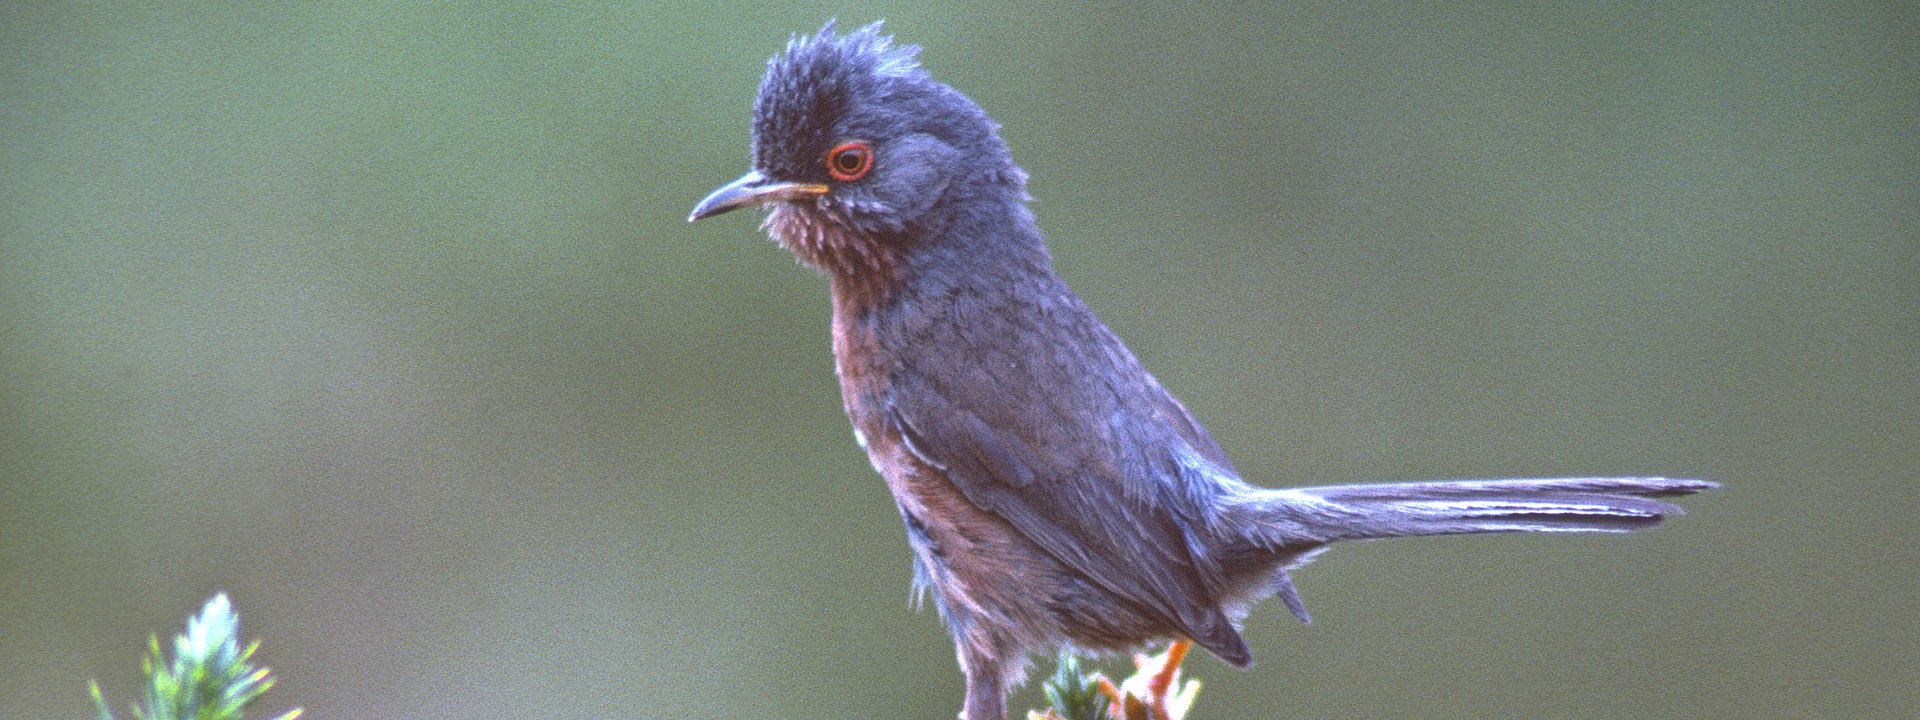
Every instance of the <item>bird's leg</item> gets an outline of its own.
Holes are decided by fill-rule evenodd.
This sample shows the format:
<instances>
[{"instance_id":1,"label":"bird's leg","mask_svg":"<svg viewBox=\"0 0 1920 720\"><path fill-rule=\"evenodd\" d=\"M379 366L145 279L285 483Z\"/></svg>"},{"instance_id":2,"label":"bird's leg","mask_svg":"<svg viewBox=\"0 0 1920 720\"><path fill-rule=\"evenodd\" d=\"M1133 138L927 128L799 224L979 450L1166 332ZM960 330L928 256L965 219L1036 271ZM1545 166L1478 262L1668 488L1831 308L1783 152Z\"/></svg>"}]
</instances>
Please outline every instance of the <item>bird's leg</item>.
<instances>
[{"instance_id":1,"label":"bird's leg","mask_svg":"<svg viewBox=\"0 0 1920 720\"><path fill-rule=\"evenodd\" d=\"M1180 665L1193 644L1190 640L1182 639L1172 643L1165 652L1156 657L1142 653L1134 656L1137 672L1118 687L1104 677L1098 679L1097 689L1111 701L1110 713L1121 720L1172 720L1169 694L1176 682Z\"/></svg>"},{"instance_id":2,"label":"bird's leg","mask_svg":"<svg viewBox=\"0 0 1920 720\"><path fill-rule=\"evenodd\" d=\"M1147 688L1149 695L1147 699L1153 720L1169 720L1167 696L1177 677L1180 666L1185 656L1191 647L1191 641L1185 638L1172 642L1163 656L1163 664L1148 681Z\"/></svg>"},{"instance_id":3,"label":"bird's leg","mask_svg":"<svg viewBox=\"0 0 1920 720\"><path fill-rule=\"evenodd\" d=\"M1006 720L1005 702L1006 690L1005 680L999 663L987 657L962 652L961 662L966 678L966 695L963 708L959 716L961 720Z\"/></svg>"},{"instance_id":4,"label":"bird's leg","mask_svg":"<svg viewBox=\"0 0 1920 720\"><path fill-rule=\"evenodd\" d=\"M1151 720L1148 710L1140 697L1130 692L1123 690L1109 679L1103 676L1097 676L1095 688L1109 700L1108 716L1117 720Z\"/></svg>"}]
</instances>

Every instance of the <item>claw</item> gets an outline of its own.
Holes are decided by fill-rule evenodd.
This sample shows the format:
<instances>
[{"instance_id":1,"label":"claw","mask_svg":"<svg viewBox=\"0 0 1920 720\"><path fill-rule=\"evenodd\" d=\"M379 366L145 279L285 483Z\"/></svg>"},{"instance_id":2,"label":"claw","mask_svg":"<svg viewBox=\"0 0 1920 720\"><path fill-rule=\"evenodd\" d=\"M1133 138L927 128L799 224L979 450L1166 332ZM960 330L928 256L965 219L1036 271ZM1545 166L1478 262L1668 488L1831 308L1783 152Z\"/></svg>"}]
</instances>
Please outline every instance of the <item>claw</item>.
<instances>
[{"instance_id":1,"label":"claw","mask_svg":"<svg viewBox=\"0 0 1920 720\"><path fill-rule=\"evenodd\" d=\"M1111 704L1107 715L1117 720L1149 720L1147 708L1140 697L1131 691L1123 690L1103 675L1096 680L1096 687L1100 693L1108 698Z\"/></svg>"},{"instance_id":2,"label":"claw","mask_svg":"<svg viewBox=\"0 0 1920 720\"><path fill-rule=\"evenodd\" d=\"M1099 686L1100 692L1112 701L1110 715L1121 720L1182 720L1197 689L1197 681L1189 681L1183 688L1179 682L1180 665L1192 646L1191 641L1183 639L1173 643L1160 656L1136 655L1135 662L1138 672L1118 688L1102 677Z\"/></svg>"},{"instance_id":3,"label":"claw","mask_svg":"<svg viewBox=\"0 0 1920 720\"><path fill-rule=\"evenodd\" d=\"M1191 640L1182 639L1173 642L1162 656L1156 659L1161 665L1148 679L1146 688L1148 695L1146 699L1153 720L1171 720L1168 699L1168 690L1173 687L1178 677L1180 666L1191 647Z\"/></svg>"},{"instance_id":4,"label":"claw","mask_svg":"<svg viewBox=\"0 0 1920 720\"><path fill-rule=\"evenodd\" d=\"M1182 663L1192 644L1190 640L1182 639L1172 643L1160 661L1163 663L1159 669L1150 679L1147 687L1152 703L1159 708L1164 708L1168 690L1175 684ZM1162 717L1155 720L1166 720ZM1160 714L1164 716L1164 709Z\"/></svg>"}]
</instances>

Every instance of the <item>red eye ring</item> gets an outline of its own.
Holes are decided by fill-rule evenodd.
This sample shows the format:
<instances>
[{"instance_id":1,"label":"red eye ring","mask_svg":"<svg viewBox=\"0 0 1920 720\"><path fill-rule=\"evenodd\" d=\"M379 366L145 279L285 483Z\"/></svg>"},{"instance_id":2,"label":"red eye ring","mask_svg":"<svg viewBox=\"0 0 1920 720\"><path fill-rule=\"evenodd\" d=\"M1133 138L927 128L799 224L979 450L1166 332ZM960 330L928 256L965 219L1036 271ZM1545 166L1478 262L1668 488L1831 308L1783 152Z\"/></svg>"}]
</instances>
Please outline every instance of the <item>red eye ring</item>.
<instances>
[{"instance_id":1,"label":"red eye ring","mask_svg":"<svg viewBox=\"0 0 1920 720\"><path fill-rule=\"evenodd\" d=\"M874 160L872 149L864 142L852 141L835 146L827 155L826 164L828 172L833 179L840 182L851 182L861 179L871 170Z\"/></svg>"}]
</instances>

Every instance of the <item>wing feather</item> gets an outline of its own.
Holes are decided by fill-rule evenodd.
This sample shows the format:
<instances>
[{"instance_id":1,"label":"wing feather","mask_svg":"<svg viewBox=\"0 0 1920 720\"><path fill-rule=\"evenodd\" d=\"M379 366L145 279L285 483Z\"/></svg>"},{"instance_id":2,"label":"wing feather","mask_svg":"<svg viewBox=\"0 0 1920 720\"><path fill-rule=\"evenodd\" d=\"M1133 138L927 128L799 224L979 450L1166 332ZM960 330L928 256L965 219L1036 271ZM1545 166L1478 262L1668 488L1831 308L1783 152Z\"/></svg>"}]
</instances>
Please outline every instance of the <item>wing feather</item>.
<instances>
[{"instance_id":1,"label":"wing feather","mask_svg":"<svg viewBox=\"0 0 1920 720\"><path fill-rule=\"evenodd\" d=\"M1181 445L1224 466L1225 454L1145 371L1132 368L1148 387L1135 389L1135 396L1152 402L1128 403L1128 395L1100 382L1104 363L1080 357L1072 367L1045 363L996 363L997 358L975 356L963 367L956 362L933 373L896 373L887 402L887 418L920 461L941 471L967 500L1007 521L1026 538L1115 597L1153 615L1234 665L1250 663L1250 651L1221 608L1222 579L1199 533L1205 511L1185 486L1202 481L1184 476L1170 447ZM965 382L942 384L932 378L958 378ZM1124 371L1111 377L1127 381Z\"/></svg>"}]
</instances>

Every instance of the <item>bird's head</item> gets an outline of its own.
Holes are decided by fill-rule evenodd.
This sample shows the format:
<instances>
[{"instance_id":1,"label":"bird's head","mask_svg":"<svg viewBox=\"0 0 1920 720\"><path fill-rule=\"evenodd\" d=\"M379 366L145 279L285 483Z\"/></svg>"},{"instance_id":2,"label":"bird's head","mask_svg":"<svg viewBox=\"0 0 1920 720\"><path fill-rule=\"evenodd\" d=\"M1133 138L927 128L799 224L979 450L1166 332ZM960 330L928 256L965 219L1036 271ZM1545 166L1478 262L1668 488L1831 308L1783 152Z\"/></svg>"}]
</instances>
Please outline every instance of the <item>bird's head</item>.
<instances>
[{"instance_id":1,"label":"bird's head","mask_svg":"<svg viewBox=\"0 0 1920 720\"><path fill-rule=\"evenodd\" d=\"M770 60L753 109L753 167L746 175L714 191L694 207L690 222L748 206L771 207L764 226L775 239L809 265L830 272L860 273L888 269L896 255L951 221L956 212L974 202L1021 202L1025 175L1014 166L992 120L973 101L933 79L916 63L917 46L895 46L876 23L839 37L831 21L816 34L792 38L783 53Z\"/></svg>"}]
</instances>

